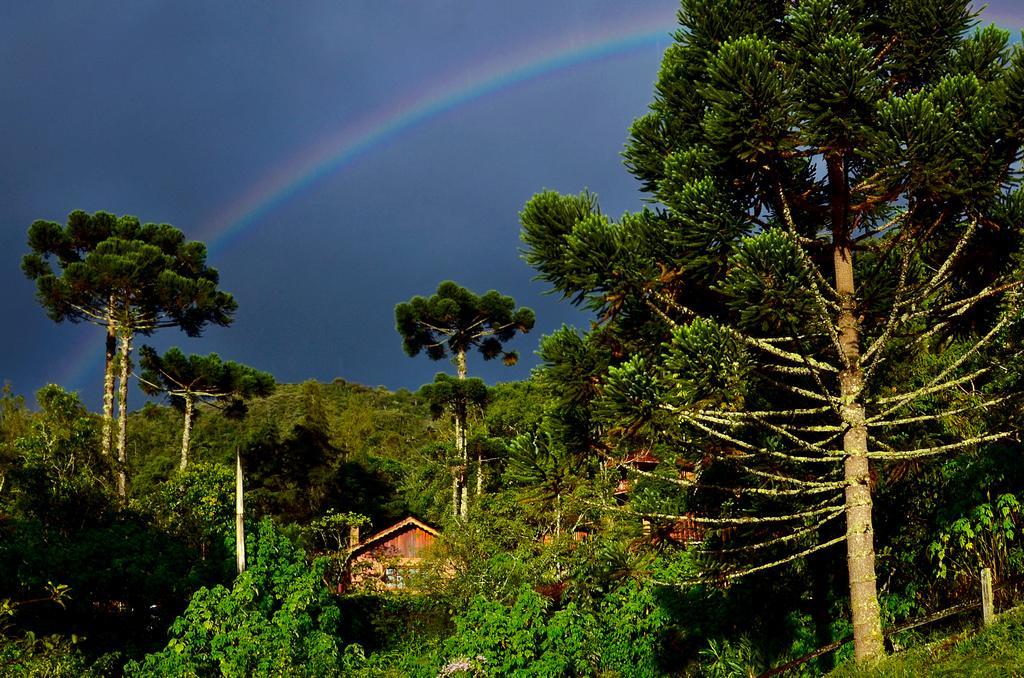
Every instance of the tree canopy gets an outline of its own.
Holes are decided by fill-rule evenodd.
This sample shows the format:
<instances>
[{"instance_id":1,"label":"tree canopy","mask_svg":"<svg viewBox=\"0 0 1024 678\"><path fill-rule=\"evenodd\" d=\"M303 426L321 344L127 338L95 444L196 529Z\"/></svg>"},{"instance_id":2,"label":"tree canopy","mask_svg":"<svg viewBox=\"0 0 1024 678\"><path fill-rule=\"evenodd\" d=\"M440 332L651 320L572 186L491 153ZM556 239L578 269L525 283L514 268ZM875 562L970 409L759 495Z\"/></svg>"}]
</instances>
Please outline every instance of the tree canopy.
<instances>
[{"instance_id":1,"label":"tree canopy","mask_svg":"<svg viewBox=\"0 0 1024 678\"><path fill-rule=\"evenodd\" d=\"M102 448L108 454L112 446L115 341L120 345L117 357L120 370L118 452L118 489L121 496L126 497L126 432L129 367L133 336L137 334L149 335L161 327L178 327L191 336L198 336L207 324L230 325L237 305L232 296L218 288L219 273L206 264L206 245L198 241L186 241L184 233L168 224L140 223L136 217L73 211L64 225L39 219L30 226L28 234L29 253L22 258L22 270L36 283L37 299L54 321L90 321L107 329Z\"/></svg>"},{"instance_id":2,"label":"tree canopy","mask_svg":"<svg viewBox=\"0 0 1024 678\"><path fill-rule=\"evenodd\" d=\"M524 307L516 308L514 299L492 290L479 296L451 281L443 281L438 287L437 292L429 297L417 296L396 306L395 312L397 329L403 340L403 348L409 356L414 357L424 351L431 360L439 360L449 355L464 361L465 352L476 348L486 361L501 356L506 363L513 364L518 360L517 352L504 350L504 344L512 339L516 334L529 332L534 326L535 316L532 310ZM464 362L459 366L460 376L465 376Z\"/></svg>"},{"instance_id":3,"label":"tree canopy","mask_svg":"<svg viewBox=\"0 0 1024 678\"><path fill-rule=\"evenodd\" d=\"M1020 385L988 367L1015 352L1021 314L1018 257L1024 203L1019 182L1024 94L1024 52L999 28L978 29L968 2L952 0L885 4L815 0L795 4L683 1L675 43L665 52L651 111L632 125L625 160L656 205L614 221L601 213L594 195L538 194L521 212L526 259L556 291L598 312L607 325L599 330L619 356L601 378L599 405L606 441L622 450L654 445L664 457L659 481L676 490L670 505L701 509L705 527L727 530L740 542L711 568L726 580L846 541L857 657L870 660L883 652L876 590L869 459L877 466L969 450L1013 434L994 406L1018 395ZM671 520L676 512L637 502L633 510ZM952 424L964 411L976 412L976 426L966 433ZM845 516L846 534L831 532L829 521ZM678 469L696 469L697 482Z\"/></svg>"},{"instance_id":4,"label":"tree canopy","mask_svg":"<svg viewBox=\"0 0 1024 678\"><path fill-rule=\"evenodd\" d=\"M428 298L417 296L396 306L395 313L397 330L402 337L404 351L412 358L424 350L430 359L437 360L450 356L455 364L458 380L466 380L467 372L466 352L475 347L487 361L502 355L505 365L515 364L519 357L515 351L506 351L504 345L518 334L530 332L535 323L535 314L526 307L515 308L515 300L492 289L480 297L451 281L443 281L436 293ZM420 392L428 398L435 413L445 406L451 409L455 425L455 441L457 464L452 470L453 513L466 517L468 510L468 456L467 425L468 407L473 404L482 405L486 398L486 389L482 382L461 384L439 373L433 385L426 385ZM482 490L483 458L478 454L477 463L478 493Z\"/></svg>"},{"instance_id":5,"label":"tree canopy","mask_svg":"<svg viewBox=\"0 0 1024 678\"><path fill-rule=\"evenodd\" d=\"M275 383L272 375L232 361L223 361L217 354L201 355L186 355L176 347L169 349L161 356L152 347L144 346L141 351L140 365L143 371L140 377L140 385L145 392L151 395L165 393L169 395L172 403L184 412L181 461L180 468L185 469L188 463L189 442L196 402L203 402L224 408L233 413L240 415L244 413L246 398L267 396L272 392Z\"/></svg>"}]
</instances>

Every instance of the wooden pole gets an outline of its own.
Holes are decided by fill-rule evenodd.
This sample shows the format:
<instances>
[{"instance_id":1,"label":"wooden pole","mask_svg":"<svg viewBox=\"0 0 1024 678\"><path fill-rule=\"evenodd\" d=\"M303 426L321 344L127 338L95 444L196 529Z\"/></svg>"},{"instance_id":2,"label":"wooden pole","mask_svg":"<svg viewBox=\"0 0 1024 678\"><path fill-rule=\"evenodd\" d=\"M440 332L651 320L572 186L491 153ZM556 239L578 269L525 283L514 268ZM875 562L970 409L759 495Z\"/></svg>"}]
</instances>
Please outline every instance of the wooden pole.
<instances>
[{"instance_id":1,"label":"wooden pole","mask_svg":"<svg viewBox=\"0 0 1024 678\"><path fill-rule=\"evenodd\" d=\"M995 619L991 568L985 567L981 571L982 618L983 626L989 626Z\"/></svg>"},{"instance_id":2,"label":"wooden pole","mask_svg":"<svg viewBox=\"0 0 1024 678\"><path fill-rule=\"evenodd\" d=\"M244 521L244 507L242 466L238 449L236 447L236 562L238 574L244 573L246 566L245 538Z\"/></svg>"}]
</instances>

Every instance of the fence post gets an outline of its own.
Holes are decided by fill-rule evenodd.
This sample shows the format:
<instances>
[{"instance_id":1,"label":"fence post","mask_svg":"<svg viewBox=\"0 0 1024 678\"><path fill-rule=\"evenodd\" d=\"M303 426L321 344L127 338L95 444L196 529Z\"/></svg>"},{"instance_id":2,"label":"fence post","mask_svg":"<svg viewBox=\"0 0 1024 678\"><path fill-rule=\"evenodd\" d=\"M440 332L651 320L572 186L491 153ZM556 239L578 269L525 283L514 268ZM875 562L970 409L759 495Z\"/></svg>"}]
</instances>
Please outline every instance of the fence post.
<instances>
[{"instance_id":1,"label":"fence post","mask_svg":"<svg viewBox=\"0 0 1024 678\"><path fill-rule=\"evenodd\" d=\"M988 626L994 621L995 617L993 599L992 576L992 572L990 568L986 567L981 570L982 618L983 626Z\"/></svg>"}]
</instances>

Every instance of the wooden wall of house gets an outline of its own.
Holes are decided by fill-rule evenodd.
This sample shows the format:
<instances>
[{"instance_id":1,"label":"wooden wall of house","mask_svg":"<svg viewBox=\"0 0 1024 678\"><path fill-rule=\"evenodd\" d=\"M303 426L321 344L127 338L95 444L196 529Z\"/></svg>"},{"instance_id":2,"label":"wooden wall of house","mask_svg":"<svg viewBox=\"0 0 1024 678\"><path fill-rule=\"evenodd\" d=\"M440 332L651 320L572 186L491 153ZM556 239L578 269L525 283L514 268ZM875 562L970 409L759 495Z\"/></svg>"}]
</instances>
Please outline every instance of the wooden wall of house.
<instances>
[{"instance_id":1,"label":"wooden wall of house","mask_svg":"<svg viewBox=\"0 0 1024 678\"><path fill-rule=\"evenodd\" d=\"M416 558L421 557L424 549L435 541L435 536L414 526L411 526L374 545L358 557L375 557L386 558L390 557L407 558Z\"/></svg>"}]
</instances>

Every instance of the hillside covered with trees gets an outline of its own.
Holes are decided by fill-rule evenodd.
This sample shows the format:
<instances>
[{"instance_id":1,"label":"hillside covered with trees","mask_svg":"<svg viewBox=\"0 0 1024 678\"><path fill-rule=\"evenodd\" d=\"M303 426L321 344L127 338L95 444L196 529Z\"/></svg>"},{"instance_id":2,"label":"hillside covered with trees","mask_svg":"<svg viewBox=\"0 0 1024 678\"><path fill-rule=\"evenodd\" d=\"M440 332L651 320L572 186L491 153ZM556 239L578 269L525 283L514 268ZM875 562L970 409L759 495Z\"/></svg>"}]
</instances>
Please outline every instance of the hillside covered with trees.
<instances>
[{"instance_id":1,"label":"hillside covered with trees","mask_svg":"<svg viewBox=\"0 0 1024 678\"><path fill-rule=\"evenodd\" d=\"M950 665L980 673L1017 666L1018 616L939 657L925 642L972 626L982 585L991 578L998 612L1021 604L1024 591L1024 472L1020 436L1024 370L1024 192L1024 49L999 27L978 25L971 4L961 0L756 2L683 0L649 111L628 129L624 161L644 192L646 206L613 219L593 193L537 192L519 213L524 258L551 292L593 314L589 326L534 336L535 314L498 289L479 294L449 279L395 303L394 359L435 360L439 375L416 392L335 381L284 384L259 367L188 352L188 338L232 323L239 306L207 259L207 247L173 226L101 212L30 224L23 266L43 311L54 321L96 325L96 352L104 357L103 411L90 412L78 394L52 383L29 398L6 387L0 397L0 674L64 676L564 676L759 675L780 666L797 675L856 675ZM520 352L536 352L541 362L528 379L490 385L471 375L467 356L515 365ZM177 332L183 345L160 353L145 342ZM153 400L131 409L135 384Z\"/></svg>"}]
</instances>

